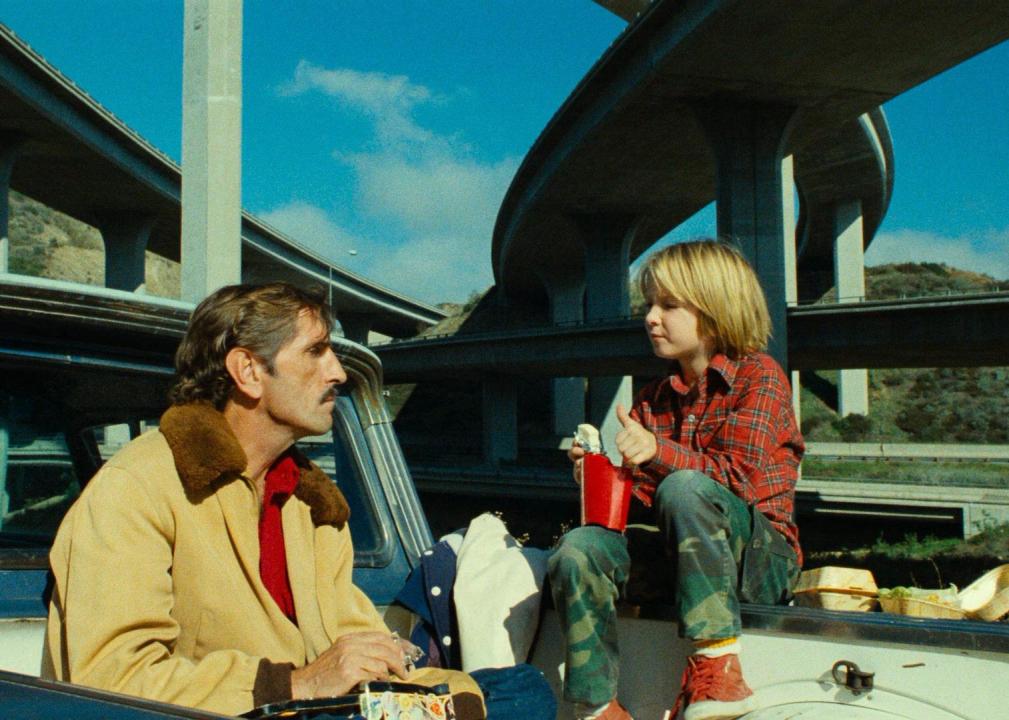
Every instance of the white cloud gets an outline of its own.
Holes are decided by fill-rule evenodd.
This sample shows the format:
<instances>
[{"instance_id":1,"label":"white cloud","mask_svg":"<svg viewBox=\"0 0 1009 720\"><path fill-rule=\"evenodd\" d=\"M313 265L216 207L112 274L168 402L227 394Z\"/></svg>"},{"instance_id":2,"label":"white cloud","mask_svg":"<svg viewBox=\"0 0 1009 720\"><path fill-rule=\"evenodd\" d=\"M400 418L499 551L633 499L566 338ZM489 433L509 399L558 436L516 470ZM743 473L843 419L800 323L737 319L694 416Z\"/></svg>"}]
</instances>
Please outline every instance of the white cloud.
<instances>
[{"instance_id":1,"label":"white cloud","mask_svg":"<svg viewBox=\"0 0 1009 720\"><path fill-rule=\"evenodd\" d=\"M361 240L336 223L323 209L302 201L293 202L256 214L263 220L310 249L341 264L345 262L345 257L361 245Z\"/></svg>"},{"instance_id":2,"label":"white cloud","mask_svg":"<svg viewBox=\"0 0 1009 720\"><path fill-rule=\"evenodd\" d=\"M927 231L907 229L879 233L866 251L865 261L867 265L877 265L906 262L925 262L944 263L950 266L989 275L999 279L1009 279L1009 228L999 230L991 230L970 236L948 237Z\"/></svg>"},{"instance_id":3,"label":"white cloud","mask_svg":"<svg viewBox=\"0 0 1009 720\"><path fill-rule=\"evenodd\" d=\"M340 68L328 70L304 61L299 63L292 79L281 88L282 95L298 95L315 92L338 99L341 104L359 111L373 121L377 150L365 152L333 151L333 157L354 169L356 210L355 227L368 227L356 240L361 256L355 269L396 290L429 302L464 300L472 291L486 289L492 282L491 239L498 208L519 163L516 157L482 162L457 135L432 131L419 125L412 115L416 106L446 100L422 85L412 83L408 77ZM346 234L321 208L297 203L267 213L266 219L283 228L296 226L299 231L336 239ZM342 263L340 255L326 254Z\"/></svg>"},{"instance_id":4,"label":"white cloud","mask_svg":"<svg viewBox=\"0 0 1009 720\"><path fill-rule=\"evenodd\" d=\"M370 215L392 219L412 230L424 233L440 233L467 234L489 238L500 203L518 164L513 158L491 164L481 163L468 158L434 152L422 158L409 159L389 153L354 156L352 160L359 181L358 190L361 209Z\"/></svg>"},{"instance_id":5,"label":"white cloud","mask_svg":"<svg viewBox=\"0 0 1009 720\"><path fill-rule=\"evenodd\" d=\"M300 200L257 214L265 221L314 251L333 259L341 266L406 295L430 303L465 300L473 291L482 291L492 284L489 243L473 242L475 235L440 232L437 228L428 233L411 236L407 242L392 244L384 238L358 236L339 226L324 209Z\"/></svg>"},{"instance_id":6,"label":"white cloud","mask_svg":"<svg viewBox=\"0 0 1009 720\"><path fill-rule=\"evenodd\" d=\"M371 117L376 122L376 135L382 145L393 145L409 141L427 143L435 140L435 135L416 124L412 117L414 107L436 99L428 87L410 82L407 76L354 70L347 68L326 69L301 59L295 70L294 77L279 88L280 95L293 96L316 91L335 98L340 102Z\"/></svg>"},{"instance_id":7,"label":"white cloud","mask_svg":"<svg viewBox=\"0 0 1009 720\"><path fill-rule=\"evenodd\" d=\"M471 242L467 237L448 235L430 235L413 239L409 243L393 248L384 248L378 251L378 256L371 264L371 277L408 295L430 303L449 301L464 301L473 291L483 291L493 283L489 244Z\"/></svg>"}]
</instances>

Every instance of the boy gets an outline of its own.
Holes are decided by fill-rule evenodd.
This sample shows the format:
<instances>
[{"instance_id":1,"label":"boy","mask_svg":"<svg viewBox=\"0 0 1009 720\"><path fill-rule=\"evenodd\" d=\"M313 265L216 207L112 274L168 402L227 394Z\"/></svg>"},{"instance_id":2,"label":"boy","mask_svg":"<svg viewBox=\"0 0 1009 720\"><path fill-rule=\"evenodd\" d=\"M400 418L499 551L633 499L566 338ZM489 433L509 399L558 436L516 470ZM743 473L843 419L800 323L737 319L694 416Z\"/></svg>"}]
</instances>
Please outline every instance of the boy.
<instances>
[{"instance_id":1,"label":"boy","mask_svg":"<svg viewBox=\"0 0 1009 720\"><path fill-rule=\"evenodd\" d=\"M639 274L639 283L649 307L644 323L656 356L670 361L670 376L654 380L639 393L629 414L619 405L616 412L624 428L616 435L616 446L635 474L635 496L652 508L670 561L675 566L676 606L680 634L695 643L671 719L685 700L685 720L737 719L754 708L752 692L743 679L739 662L740 602L777 603L786 599L802 565L794 517L794 490L804 446L791 406L791 393L781 367L764 351L771 329L766 302L755 273L738 251L723 242L704 240L670 246L651 255ZM575 703L578 718L624 720L631 717L616 699L619 666L615 604L631 567L625 536L597 526L573 529L562 538L548 565L553 596L567 640L565 698ZM569 453L579 480L583 449L574 447Z\"/></svg>"}]
</instances>

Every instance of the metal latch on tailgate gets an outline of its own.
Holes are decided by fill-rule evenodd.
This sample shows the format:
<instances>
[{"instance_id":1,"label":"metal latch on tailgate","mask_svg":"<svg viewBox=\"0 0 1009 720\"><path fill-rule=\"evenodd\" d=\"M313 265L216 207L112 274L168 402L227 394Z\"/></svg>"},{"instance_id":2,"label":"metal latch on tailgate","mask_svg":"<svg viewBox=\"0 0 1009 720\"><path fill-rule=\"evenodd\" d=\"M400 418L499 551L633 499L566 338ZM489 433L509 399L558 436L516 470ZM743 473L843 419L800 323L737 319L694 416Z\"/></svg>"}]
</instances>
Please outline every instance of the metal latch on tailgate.
<instances>
[{"instance_id":1,"label":"metal latch on tailgate","mask_svg":"<svg viewBox=\"0 0 1009 720\"><path fill-rule=\"evenodd\" d=\"M863 692L867 692L873 690L874 676L874 672L862 672L857 664L853 662L845 660L840 660L834 664L831 673L834 679L839 685L843 685L856 694Z\"/></svg>"}]
</instances>

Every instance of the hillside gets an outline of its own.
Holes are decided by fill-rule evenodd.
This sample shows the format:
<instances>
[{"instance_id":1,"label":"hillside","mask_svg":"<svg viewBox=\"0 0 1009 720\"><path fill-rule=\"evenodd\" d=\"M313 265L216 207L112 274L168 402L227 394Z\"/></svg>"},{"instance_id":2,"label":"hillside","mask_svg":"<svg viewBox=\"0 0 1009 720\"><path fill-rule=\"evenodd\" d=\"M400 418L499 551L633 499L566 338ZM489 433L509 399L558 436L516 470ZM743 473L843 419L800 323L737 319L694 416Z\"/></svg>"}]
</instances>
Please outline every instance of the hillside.
<instances>
[{"instance_id":1,"label":"hillside","mask_svg":"<svg viewBox=\"0 0 1009 720\"><path fill-rule=\"evenodd\" d=\"M808 441L943 442L1009 444L1009 367L984 368L873 369L869 371L870 412L867 417L853 416L840 420L833 409L837 372L803 373L801 400L802 429ZM900 263L866 268L867 300L882 300L924 296L969 294L1008 289L1009 283L987 276L936 263Z\"/></svg>"},{"instance_id":2,"label":"hillside","mask_svg":"<svg viewBox=\"0 0 1009 720\"><path fill-rule=\"evenodd\" d=\"M10 248L9 267L11 272L100 286L104 285L104 248L100 233L94 228L49 208L13 190L10 193L10 211L9 230ZM146 292L153 295L176 298L180 296L180 272L178 264L148 251L146 255Z\"/></svg>"}]
</instances>

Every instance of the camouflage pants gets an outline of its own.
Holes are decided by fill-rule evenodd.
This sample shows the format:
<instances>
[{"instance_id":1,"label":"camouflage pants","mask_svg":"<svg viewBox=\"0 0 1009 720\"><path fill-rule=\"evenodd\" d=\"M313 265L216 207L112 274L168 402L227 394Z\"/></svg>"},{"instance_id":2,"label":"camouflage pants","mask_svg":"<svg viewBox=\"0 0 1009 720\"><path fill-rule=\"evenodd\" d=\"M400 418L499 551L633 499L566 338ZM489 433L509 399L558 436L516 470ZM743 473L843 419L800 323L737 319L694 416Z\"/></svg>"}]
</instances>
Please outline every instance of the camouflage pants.
<instances>
[{"instance_id":1,"label":"camouflage pants","mask_svg":"<svg viewBox=\"0 0 1009 720\"><path fill-rule=\"evenodd\" d=\"M654 512L665 557L658 563L671 579L681 636L693 639L714 639L738 636L741 631L739 602L776 603L786 600L799 572L794 551L759 511L753 511L729 490L697 471L679 471L667 477L656 491ZM561 539L550 560L548 569L553 597L567 641L564 687L566 700L600 705L617 695L619 658L616 623L616 603L630 576L632 553L638 566L639 560L634 541L628 550L628 536L599 527L589 526L572 530Z\"/></svg>"}]
</instances>

